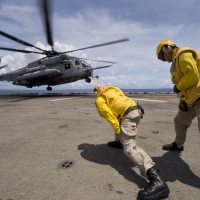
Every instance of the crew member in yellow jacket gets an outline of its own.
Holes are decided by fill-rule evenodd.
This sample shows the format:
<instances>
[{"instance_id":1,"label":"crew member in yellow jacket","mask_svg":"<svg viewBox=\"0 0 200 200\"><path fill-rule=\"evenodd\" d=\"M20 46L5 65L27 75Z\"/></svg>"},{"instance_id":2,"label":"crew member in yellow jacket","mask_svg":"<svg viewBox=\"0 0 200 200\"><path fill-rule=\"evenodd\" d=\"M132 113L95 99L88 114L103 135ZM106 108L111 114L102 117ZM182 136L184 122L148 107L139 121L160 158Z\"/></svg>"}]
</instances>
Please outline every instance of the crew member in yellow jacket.
<instances>
[{"instance_id":1,"label":"crew member in yellow jacket","mask_svg":"<svg viewBox=\"0 0 200 200\"><path fill-rule=\"evenodd\" d=\"M188 47L178 48L174 42L170 40L162 40L157 47L156 54L160 60L169 62L173 62L172 63L170 70L172 81L174 85L174 91L180 99L179 107L179 111L174 119L176 136L174 142L167 144L163 146L163 150L171 150L184 151L184 144L186 140L186 134L188 129L191 125L194 118L197 117L198 123L199 133L200 131L200 84L198 64L200 58L200 54L195 50Z\"/></svg>"},{"instance_id":2,"label":"crew member in yellow jacket","mask_svg":"<svg viewBox=\"0 0 200 200\"><path fill-rule=\"evenodd\" d=\"M140 120L143 116L144 113L142 108L137 102L130 98L124 95L124 93L118 88L113 86L109 86L105 87L103 84L99 84L94 87L94 92L96 96L95 104L100 116L106 119L114 129L116 136L123 146L124 152L128 158L130 158L147 176L150 182L148 186L142 190L139 191L138 195L138 199L148 200L157 198L163 196L168 196L169 192L169 188L165 182L161 180L157 173L153 168L155 164L146 152L137 146L136 142L137 130Z\"/></svg>"}]
</instances>

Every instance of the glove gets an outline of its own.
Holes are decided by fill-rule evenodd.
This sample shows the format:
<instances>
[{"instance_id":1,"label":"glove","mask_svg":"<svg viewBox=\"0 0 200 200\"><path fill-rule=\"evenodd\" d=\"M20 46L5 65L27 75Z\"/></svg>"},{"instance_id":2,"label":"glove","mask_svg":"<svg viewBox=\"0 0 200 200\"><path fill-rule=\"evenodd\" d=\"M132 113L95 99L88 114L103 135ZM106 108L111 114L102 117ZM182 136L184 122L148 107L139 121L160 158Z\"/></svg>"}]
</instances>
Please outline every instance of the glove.
<instances>
[{"instance_id":1,"label":"glove","mask_svg":"<svg viewBox=\"0 0 200 200\"><path fill-rule=\"evenodd\" d=\"M187 112L188 110L187 103L185 101L181 100L180 99L179 106L178 105L179 109L183 111L183 112Z\"/></svg>"},{"instance_id":2,"label":"glove","mask_svg":"<svg viewBox=\"0 0 200 200\"><path fill-rule=\"evenodd\" d=\"M179 93L180 91L176 86L175 84L173 89L174 93Z\"/></svg>"}]
</instances>

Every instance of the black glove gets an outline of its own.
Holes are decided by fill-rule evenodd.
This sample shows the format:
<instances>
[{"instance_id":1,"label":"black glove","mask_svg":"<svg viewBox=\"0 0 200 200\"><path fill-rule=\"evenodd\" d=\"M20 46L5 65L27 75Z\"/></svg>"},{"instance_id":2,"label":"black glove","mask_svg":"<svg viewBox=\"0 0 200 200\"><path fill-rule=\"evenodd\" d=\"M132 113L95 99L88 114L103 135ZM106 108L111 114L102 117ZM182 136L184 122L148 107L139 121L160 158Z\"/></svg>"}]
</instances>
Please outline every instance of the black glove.
<instances>
[{"instance_id":1,"label":"black glove","mask_svg":"<svg viewBox=\"0 0 200 200\"><path fill-rule=\"evenodd\" d=\"M176 86L175 84L173 89L174 93L179 93L180 91Z\"/></svg>"},{"instance_id":2,"label":"black glove","mask_svg":"<svg viewBox=\"0 0 200 200\"><path fill-rule=\"evenodd\" d=\"M185 101L181 100L180 99L179 106L178 105L179 109L183 111L183 112L187 112L188 110L187 103Z\"/></svg>"}]
</instances>

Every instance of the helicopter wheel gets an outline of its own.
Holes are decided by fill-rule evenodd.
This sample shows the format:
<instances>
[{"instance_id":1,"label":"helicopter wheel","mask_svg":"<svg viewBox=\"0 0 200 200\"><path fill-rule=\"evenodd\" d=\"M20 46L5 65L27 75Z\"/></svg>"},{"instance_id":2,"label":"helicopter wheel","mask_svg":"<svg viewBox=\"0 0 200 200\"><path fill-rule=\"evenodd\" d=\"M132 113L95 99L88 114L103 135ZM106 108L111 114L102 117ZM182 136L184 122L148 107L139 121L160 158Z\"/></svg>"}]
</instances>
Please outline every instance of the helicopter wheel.
<instances>
[{"instance_id":1,"label":"helicopter wheel","mask_svg":"<svg viewBox=\"0 0 200 200\"><path fill-rule=\"evenodd\" d=\"M49 91L53 90L52 89L52 87L48 86L47 89Z\"/></svg>"},{"instance_id":2,"label":"helicopter wheel","mask_svg":"<svg viewBox=\"0 0 200 200\"><path fill-rule=\"evenodd\" d=\"M91 79L87 77L85 80L86 82L90 83L91 81Z\"/></svg>"}]
</instances>

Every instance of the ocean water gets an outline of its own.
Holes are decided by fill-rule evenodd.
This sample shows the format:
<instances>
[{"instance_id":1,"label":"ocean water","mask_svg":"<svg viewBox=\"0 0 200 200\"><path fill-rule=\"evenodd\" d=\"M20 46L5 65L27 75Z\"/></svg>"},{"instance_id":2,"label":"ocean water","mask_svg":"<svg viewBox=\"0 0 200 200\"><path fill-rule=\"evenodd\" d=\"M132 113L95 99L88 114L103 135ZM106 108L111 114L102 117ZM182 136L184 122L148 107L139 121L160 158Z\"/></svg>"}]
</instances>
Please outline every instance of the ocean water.
<instances>
[{"instance_id":1,"label":"ocean water","mask_svg":"<svg viewBox=\"0 0 200 200\"><path fill-rule=\"evenodd\" d=\"M65 95L63 94L77 93L75 94L92 93L93 91L93 89L75 89L57 90L55 89L51 91L43 90L25 89L27 90L6 90L0 89L0 95L4 95L21 94L36 94L40 95L45 94L62 94ZM165 94L173 93L173 92L172 88L159 88L157 89L120 89L125 93L142 93L146 94L151 93L167 93Z\"/></svg>"}]
</instances>

